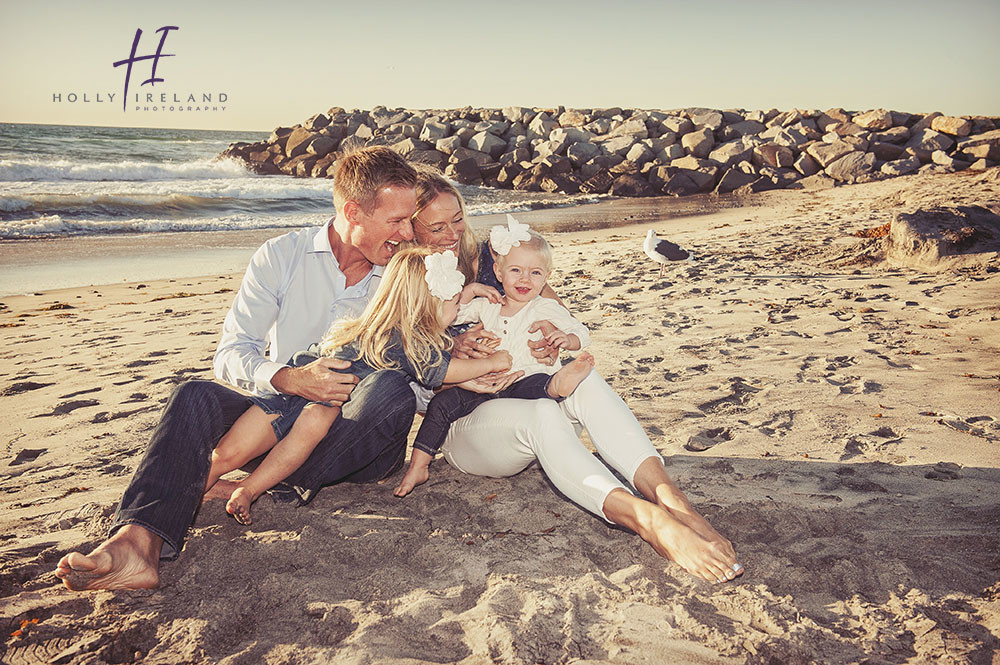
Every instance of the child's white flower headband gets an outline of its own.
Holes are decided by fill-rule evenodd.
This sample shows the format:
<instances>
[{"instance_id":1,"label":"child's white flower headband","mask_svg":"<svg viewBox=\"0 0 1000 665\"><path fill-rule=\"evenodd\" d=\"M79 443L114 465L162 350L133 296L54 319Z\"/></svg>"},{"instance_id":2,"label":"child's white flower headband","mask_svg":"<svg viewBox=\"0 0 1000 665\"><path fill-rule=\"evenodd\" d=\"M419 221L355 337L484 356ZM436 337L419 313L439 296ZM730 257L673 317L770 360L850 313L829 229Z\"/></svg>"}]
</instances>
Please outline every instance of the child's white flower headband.
<instances>
[{"instance_id":1,"label":"child's white flower headband","mask_svg":"<svg viewBox=\"0 0 1000 665\"><path fill-rule=\"evenodd\" d=\"M424 256L424 263L426 271L424 276L430 292L433 296L445 301L449 301L462 290L466 278L457 268L457 257L451 250Z\"/></svg>"},{"instance_id":2,"label":"child's white flower headband","mask_svg":"<svg viewBox=\"0 0 1000 665\"><path fill-rule=\"evenodd\" d=\"M493 226L490 233L490 244L494 251L499 255L506 256L513 247L519 246L522 241L529 241L531 237L529 233L530 227L517 221L512 215L507 214L507 227L500 225Z\"/></svg>"}]
</instances>

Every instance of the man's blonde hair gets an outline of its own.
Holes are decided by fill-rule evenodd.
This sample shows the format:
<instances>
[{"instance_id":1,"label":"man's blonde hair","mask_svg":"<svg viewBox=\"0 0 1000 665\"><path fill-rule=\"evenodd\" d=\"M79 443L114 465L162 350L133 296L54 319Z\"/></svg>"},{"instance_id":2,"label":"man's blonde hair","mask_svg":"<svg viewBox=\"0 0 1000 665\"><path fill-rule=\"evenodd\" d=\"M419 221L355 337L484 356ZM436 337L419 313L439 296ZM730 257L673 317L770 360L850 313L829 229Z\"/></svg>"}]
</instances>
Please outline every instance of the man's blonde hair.
<instances>
[{"instance_id":1,"label":"man's blonde hair","mask_svg":"<svg viewBox=\"0 0 1000 665\"><path fill-rule=\"evenodd\" d=\"M446 327L442 322L442 301L431 294L425 279L424 257L436 253L431 248L415 247L398 252L390 261L386 267L375 295L359 318L335 323L320 342L320 353L328 356L349 343L356 342L357 357L376 369L399 369L398 365L387 357L387 350L396 343L401 343L403 352L415 367L435 367L442 362L442 351L451 349L452 339L444 333ZM418 380L423 381L425 377L417 376Z\"/></svg>"},{"instance_id":2,"label":"man's blonde hair","mask_svg":"<svg viewBox=\"0 0 1000 665\"><path fill-rule=\"evenodd\" d=\"M416 211L412 218L414 226L428 227L420 218L421 212L441 194L451 194L458 200L462 215L465 220L465 227L458 246L458 269L464 274L467 285L475 280L476 276L474 268L479 249L477 240L467 217L464 199L451 182L432 166L423 164L414 164L417 174L416 188L417 200Z\"/></svg>"},{"instance_id":3,"label":"man's blonde hair","mask_svg":"<svg viewBox=\"0 0 1000 665\"><path fill-rule=\"evenodd\" d=\"M415 169L400 155L386 146L373 146L356 149L343 155L337 160L334 170L333 198L335 209L342 210L346 201L356 201L367 214L374 209L379 191L388 186L411 188L415 187L417 179Z\"/></svg>"},{"instance_id":4,"label":"man's blonde hair","mask_svg":"<svg viewBox=\"0 0 1000 665\"><path fill-rule=\"evenodd\" d=\"M518 247L532 250L538 252L544 260L546 271L551 273L552 265L552 254L551 247L545 238L531 228L528 232L530 239L526 241L520 241ZM506 257L505 255L496 254L495 263L502 270Z\"/></svg>"}]
</instances>

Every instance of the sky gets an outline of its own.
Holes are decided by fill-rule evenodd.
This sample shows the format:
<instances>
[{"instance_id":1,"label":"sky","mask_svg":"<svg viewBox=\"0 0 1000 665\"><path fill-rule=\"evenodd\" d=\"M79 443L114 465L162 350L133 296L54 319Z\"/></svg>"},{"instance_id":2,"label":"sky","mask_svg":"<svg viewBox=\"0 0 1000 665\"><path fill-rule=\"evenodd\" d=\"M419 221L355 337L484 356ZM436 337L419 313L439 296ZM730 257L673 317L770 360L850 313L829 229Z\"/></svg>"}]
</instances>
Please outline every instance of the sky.
<instances>
[{"instance_id":1,"label":"sky","mask_svg":"<svg viewBox=\"0 0 1000 665\"><path fill-rule=\"evenodd\" d=\"M270 131L274 126L295 124L334 106L369 109L375 106L429 108L526 106L579 108L612 107L663 109L690 107L761 109L888 109L910 112L1000 116L1000 0L844 0L840 2L743 0L677 1L449 1L264 2L255 0L174 0L168 3L61 0L0 1L0 122ZM164 81L141 86L151 75L151 60L134 62L124 109L125 66L112 65L129 57L137 29L142 30L136 56L153 55L163 26L170 26L155 74Z\"/></svg>"}]
</instances>

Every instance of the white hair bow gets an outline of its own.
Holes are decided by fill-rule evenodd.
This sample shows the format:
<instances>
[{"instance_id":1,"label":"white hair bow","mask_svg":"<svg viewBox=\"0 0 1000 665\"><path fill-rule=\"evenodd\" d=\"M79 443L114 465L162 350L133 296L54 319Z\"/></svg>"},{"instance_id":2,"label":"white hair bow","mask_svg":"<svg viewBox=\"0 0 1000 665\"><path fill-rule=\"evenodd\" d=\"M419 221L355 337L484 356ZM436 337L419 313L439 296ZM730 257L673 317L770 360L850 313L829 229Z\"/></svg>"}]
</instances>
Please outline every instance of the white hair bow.
<instances>
[{"instance_id":1,"label":"white hair bow","mask_svg":"<svg viewBox=\"0 0 1000 665\"><path fill-rule=\"evenodd\" d=\"M529 241L531 237L529 233L530 227L526 224L519 223L512 215L507 214L507 227L500 225L492 227L490 234L490 242L491 246L496 253L500 255L506 256L512 247L518 247L521 241Z\"/></svg>"},{"instance_id":2,"label":"white hair bow","mask_svg":"<svg viewBox=\"0 0 1000 665\"><path fill-rule=\"evenodd\" d=\"M466 278L457 268L457 257L452 251L448 250L441 253L432 254L424 257L425 273L425 280L433 296L445 301L449 301L462 290Z\"/></svg>"}]
</instances>

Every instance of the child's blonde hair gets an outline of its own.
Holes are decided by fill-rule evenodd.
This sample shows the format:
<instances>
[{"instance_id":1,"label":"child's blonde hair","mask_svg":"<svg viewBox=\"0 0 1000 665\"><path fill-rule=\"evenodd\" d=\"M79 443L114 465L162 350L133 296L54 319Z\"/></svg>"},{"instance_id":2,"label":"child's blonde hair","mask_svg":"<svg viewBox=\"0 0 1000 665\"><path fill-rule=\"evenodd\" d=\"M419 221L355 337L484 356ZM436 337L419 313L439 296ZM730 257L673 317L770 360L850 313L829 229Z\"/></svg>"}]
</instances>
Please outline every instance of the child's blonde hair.
<instances>
[{"instance_id":1,"label":"child's blonde hair","mask_svg":"<svg viewBox=\"0 0 1000 665\"><path fill-rule=\"evenodd\" d=\"M431 294L425 279L426 270L423 258L436 252L428 247L413 247L401 251L392 258L386 267L375 295L359 318L335 323L320 342L320 352L327 357L338 349L352 342L356 342L357 356L375 369L399 369L398 364L387 358L386 351L396 343L401 343L403 352L415 367L435 367L442 362L442 351L450 349L453 344L442 323L442 301Z\"/></svg>"},{"instance_id":2,"label":"child's blonde hair","mask_svg":"<svg viewBox=\"0 0 1000 665\"><path fill-rule=\"evenodd\" d=\"M543 257L547 273L552 271L552 254L551 247L545 238L532 229L527 229L530 239L526 241L520 241L518 247L530 249L539 253ZM502 270L506 256L494 252L495 256L495 264Z\"/></svg>"}]
</instances>

